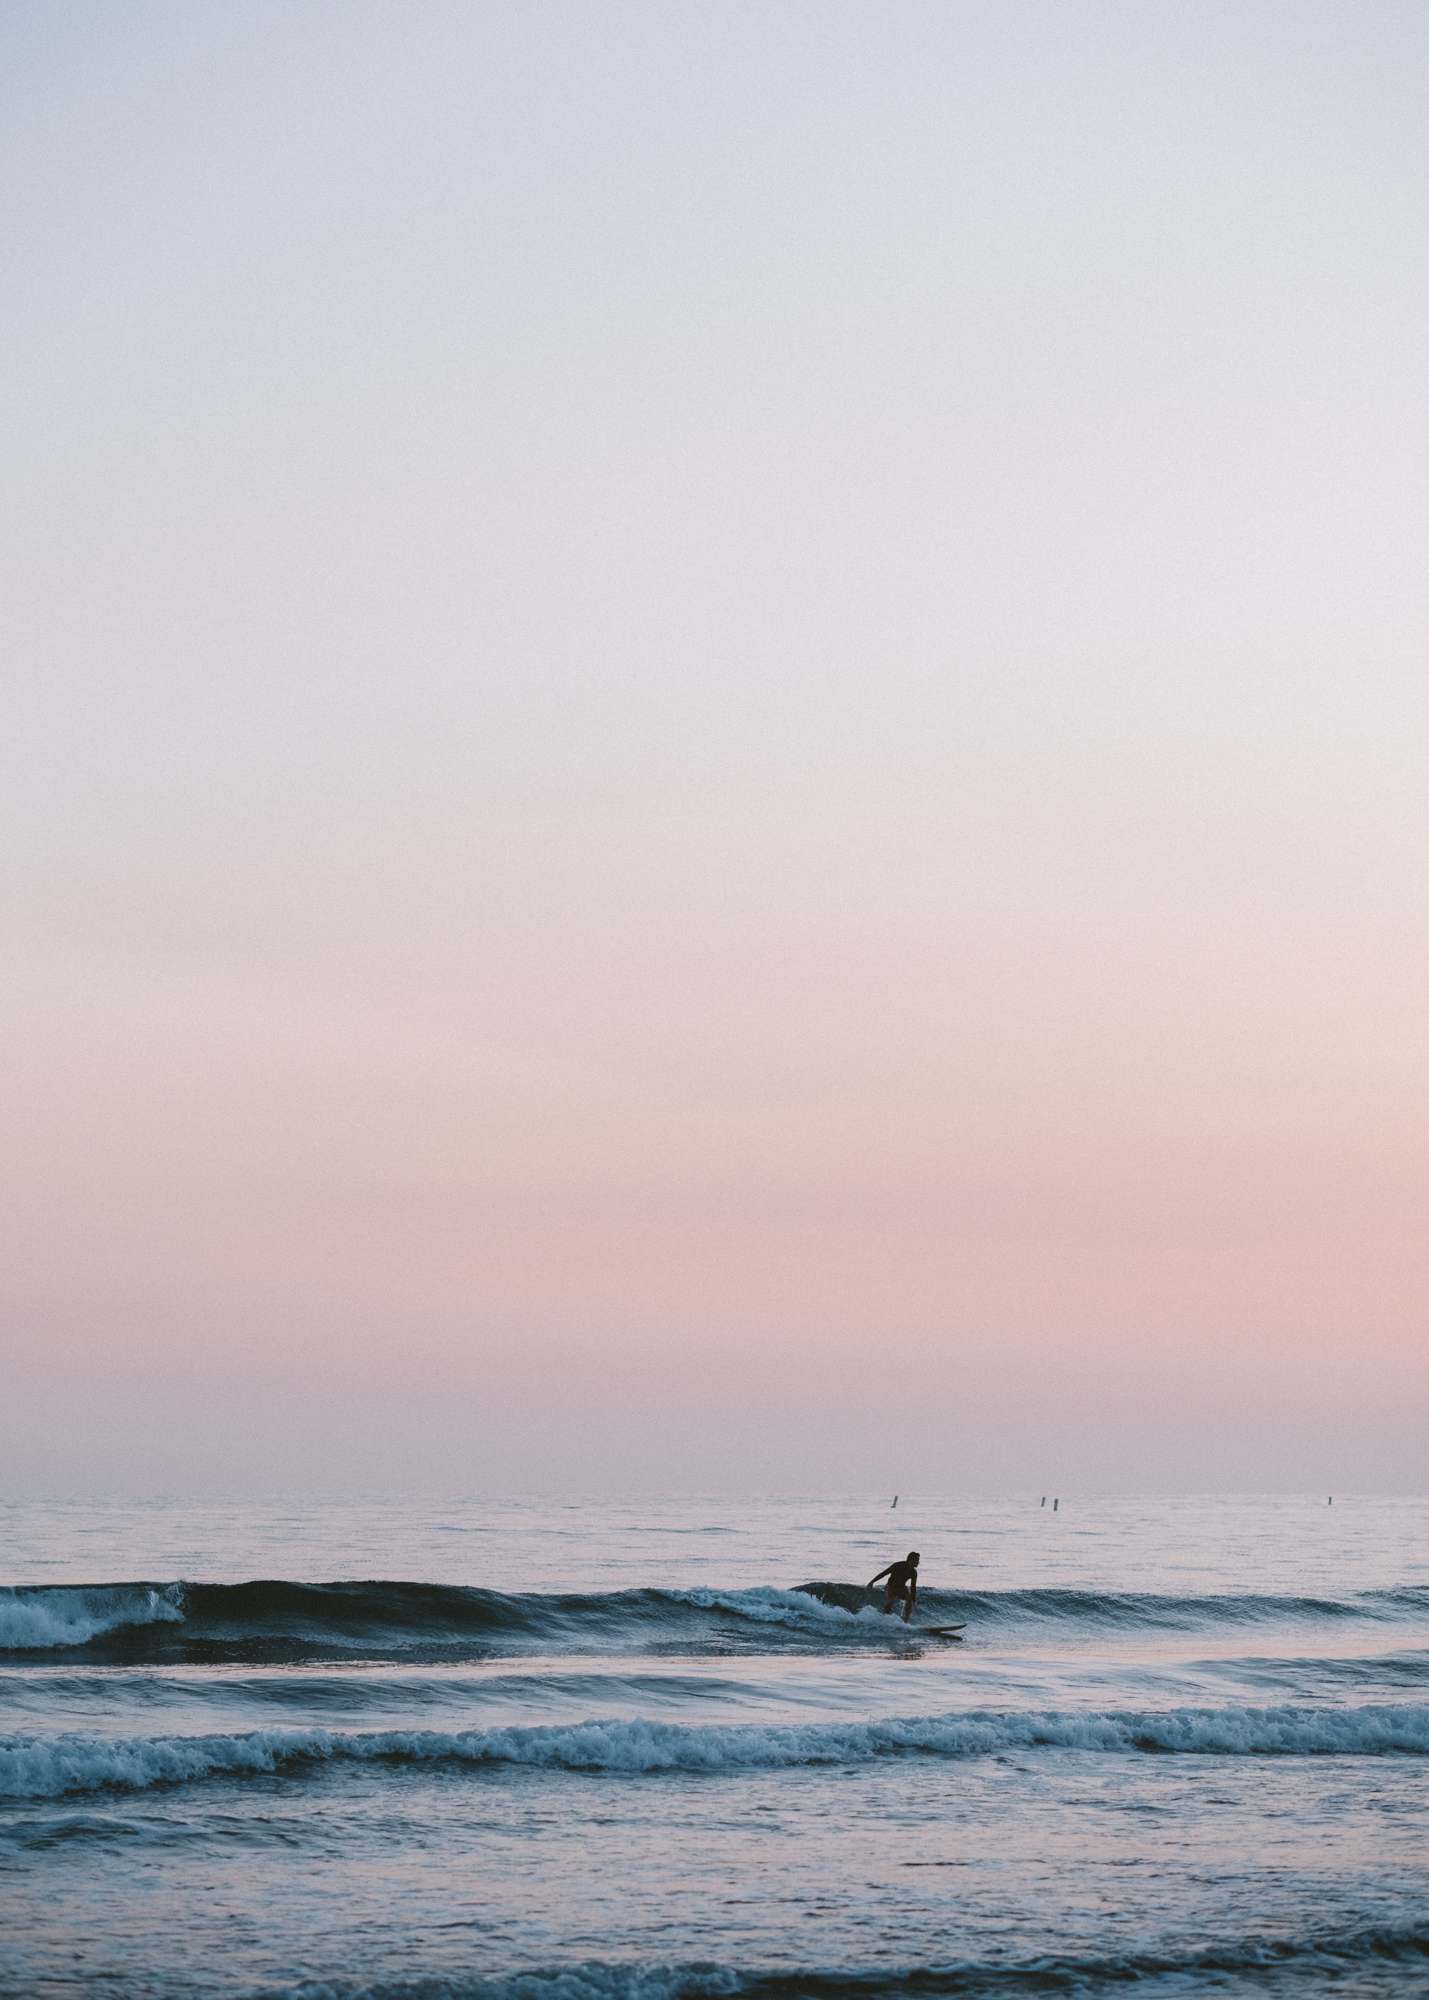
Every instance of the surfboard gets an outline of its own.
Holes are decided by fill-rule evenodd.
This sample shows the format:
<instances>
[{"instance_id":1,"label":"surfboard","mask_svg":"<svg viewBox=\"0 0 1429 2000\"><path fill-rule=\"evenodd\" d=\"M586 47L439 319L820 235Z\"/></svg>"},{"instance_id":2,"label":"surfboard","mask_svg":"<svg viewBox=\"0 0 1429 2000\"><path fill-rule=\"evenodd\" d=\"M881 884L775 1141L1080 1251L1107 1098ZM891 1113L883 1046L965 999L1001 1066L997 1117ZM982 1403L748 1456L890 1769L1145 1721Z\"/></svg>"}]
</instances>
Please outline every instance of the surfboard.
<instances>
[{"instance_id":1,"label":"surfboard","mask_svg":"<svg viewBox=\"0 0 1429 2000\"><path fill-rule=\"evenodd\" d=\"M966 1623L961 1624L935 1627L909 1628L921 1631L923 1636L931 1636L957 1639L966 1628Z\"/></svg>"}]
</instances>

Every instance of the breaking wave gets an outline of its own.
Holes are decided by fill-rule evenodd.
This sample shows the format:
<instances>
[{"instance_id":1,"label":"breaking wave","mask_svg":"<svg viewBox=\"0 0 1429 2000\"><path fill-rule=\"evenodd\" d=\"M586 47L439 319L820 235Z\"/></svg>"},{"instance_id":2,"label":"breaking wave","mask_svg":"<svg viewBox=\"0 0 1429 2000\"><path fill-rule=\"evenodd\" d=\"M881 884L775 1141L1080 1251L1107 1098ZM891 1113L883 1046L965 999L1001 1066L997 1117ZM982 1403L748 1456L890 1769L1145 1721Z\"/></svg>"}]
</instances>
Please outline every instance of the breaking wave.
<instances>
[{"instance_id":1,"label":"breaking wave","mask_svg":"<svg viewBox=\"0 0 1429 2000\"><path fill-rule=\"evenodd\" d=\"M816 1581L790 1589L634 1589L610 1592L526 1594L418 1582L374 1581L317 1583L262 1580L233 1584L135 1582L93 1586L0 1588L0 1652L84 1650L91 1659L226 1661L444 1655L568 1649L725 1648L759 1651L798 1645L841 1646L916 1640L919 1630L879 1616L872 1594L856 1586ZM1429 1616L1429 1588L1418 1586L1324 1598L1249 1594L1206 1596L1054 1589L999 1591L924 1591L918 1602L921 1622L966 1623L973 1628L1199 1629L1334 1620L1390 1621Z\"/></svg>"},{"instance_id":2,"label":"breaking wave","mask_svg":"<svg viewBox=\"0 0 1429 2000\"><path fill-rule=\"evenodd\" d=\"M1295 1989L1316 1972L1335 1985L1369 1967L1420 1967L1429 1955L1429 1927L1379 1927L1298 1936L1267 1935L1232 1938L1185 1952L1133 1950L1102 1955L1045 1955L1019 1963L1004 1958L848 1971L817 1968L750 1970L710 1963L664 1964L581 1961L492 1976L424 1976L367 1982L308 1980L289 1987L255 1989L248 2000L879 2000L911 1997L1084 1993L1158 1982L1179 1993L1225 1990L1236 1974L1251 1975L1259 1992L1280 1972Z\"/></svg>"},{"instance_id":3,"label":"breaking wave","mask_svg":"<svg viewBox=\"0 0 1429 2000\"><path fill-rule=\"evenodd\" d=\"M183 1613L176 1598L177 1586L162 1587L145 1584L122 1584L110 1586L44 1587L0 1590L0 1652L82 1648L103 1634L149 1625L183 1623Z\"/></svg>"},{"instance_id":4,"label":"breaking wave","mask_svg":"<svg viewBox=\"0 0 1429 2000\"><path fill-rule=\"evenodd\" d=\"M1230 1594L1172 1594L1102 1591L1074 1588L1040 1588L1003 1591L919 1592L920 1613L941 1620L992 1621L1017 1624L1050 1623L1060 1627L1183 1629L1332 1620L1391 1619L1429 1614L1429 1587L1405 1586L1400 1588L1353 1593L1342 1597L1248 1593ZM850 1612L868 1604L870 1594L854 1586L817 1582L797 1587L823 1604Z\"/></svg>"},{"instance_id":5,"label":"breaking wave","mask_svg":"<svg viewBox=\"0 0 1429 2000\"><path fill-rule=\"evenodd\" d=\"M1383 1704L1336 1710L1298 1706L1150 1711L962 1712L938 1716L804 1724L682 1724L642 1719L445 1731L340 1732L319 1728L192 1736L107 1738L88 1735L0 1739L0 1798L35 1799L104 1790L136 1791L226 1775L293 1774L342 1763L518 1765L586 1773L728 1773L807 1766L853 1766L891 1757L966 1758L1050 1749L1109 1754L1186 1754L1208 1756L1429 1756L1429 1704Z\"/></svg>"}]
</instances>

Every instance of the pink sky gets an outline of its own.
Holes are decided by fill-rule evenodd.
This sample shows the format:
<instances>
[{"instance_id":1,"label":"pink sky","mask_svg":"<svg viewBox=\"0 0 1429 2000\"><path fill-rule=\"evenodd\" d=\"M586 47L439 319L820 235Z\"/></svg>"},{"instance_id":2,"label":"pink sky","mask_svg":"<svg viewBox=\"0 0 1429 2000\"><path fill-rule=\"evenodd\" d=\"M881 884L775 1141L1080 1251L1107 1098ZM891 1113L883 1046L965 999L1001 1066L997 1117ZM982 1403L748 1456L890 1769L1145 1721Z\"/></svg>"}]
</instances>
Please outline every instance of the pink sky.
<instances>
[{"instance_id":1,"label":"pink sky","mask_svg":"<svg viewBox=\"0 0 1429 2000\"><path fill-rule=\"evenodd\" d=\"M0 1477L15 1492L344 1486L1422 1486L1429 1345L1429 872L1426 521L1423 15L1282 5L1153 17L1119 7L802 8L549 13L430 5L412 18L352 8L11 12L8 263L17 274L6 507L6 814Z\"/></svg>"}]
</instances>

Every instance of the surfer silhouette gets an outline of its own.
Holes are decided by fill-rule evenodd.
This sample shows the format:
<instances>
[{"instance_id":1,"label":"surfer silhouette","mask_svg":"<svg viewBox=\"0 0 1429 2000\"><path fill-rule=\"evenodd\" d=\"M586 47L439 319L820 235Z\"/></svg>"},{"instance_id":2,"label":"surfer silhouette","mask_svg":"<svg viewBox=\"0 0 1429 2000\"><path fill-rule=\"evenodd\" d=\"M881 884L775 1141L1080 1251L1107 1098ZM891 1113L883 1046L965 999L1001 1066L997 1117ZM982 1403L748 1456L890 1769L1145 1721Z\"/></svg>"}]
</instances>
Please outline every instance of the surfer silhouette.
<instances>
[{"instance_id":1,"label":"surfer silhouette","mask_svg":"<svg viewBox=\"0 0 1429 2000\"><path fill-rule=\"evenodd\" d=\"M918 1551L911 1551L904 1560L892 1563L872 1579L867 1587L873 1589L882 1579L887 1579L884 1599L881 1609L884 1614L891 1614L899 1600L903 1605L902 1617L905 1623L909 1622L917 1597L917 1571L920 1558Z\"/></svg>"}]
</instances>

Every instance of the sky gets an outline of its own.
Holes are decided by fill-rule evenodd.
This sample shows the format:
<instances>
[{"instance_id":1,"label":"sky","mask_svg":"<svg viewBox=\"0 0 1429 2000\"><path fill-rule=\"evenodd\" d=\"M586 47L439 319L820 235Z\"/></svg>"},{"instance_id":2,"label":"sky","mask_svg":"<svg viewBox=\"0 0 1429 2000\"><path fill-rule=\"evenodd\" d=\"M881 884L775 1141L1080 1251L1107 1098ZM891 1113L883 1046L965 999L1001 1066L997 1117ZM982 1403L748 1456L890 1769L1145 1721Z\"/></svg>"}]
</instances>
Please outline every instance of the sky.
<instances>
[{"instance_id":1,"label":"sky","mask_svg":"<svg viewBox=\"0 0 1429 2000\"><path fill-rule=\"evenodd\" d=\"M1425 1491L1429 1410L1429 231L1428 12L1307 0L714 0L5 3L0 8L1 508L0 1491L35 1492L1252 1489Z\"/></svg>"}]
</instances>

